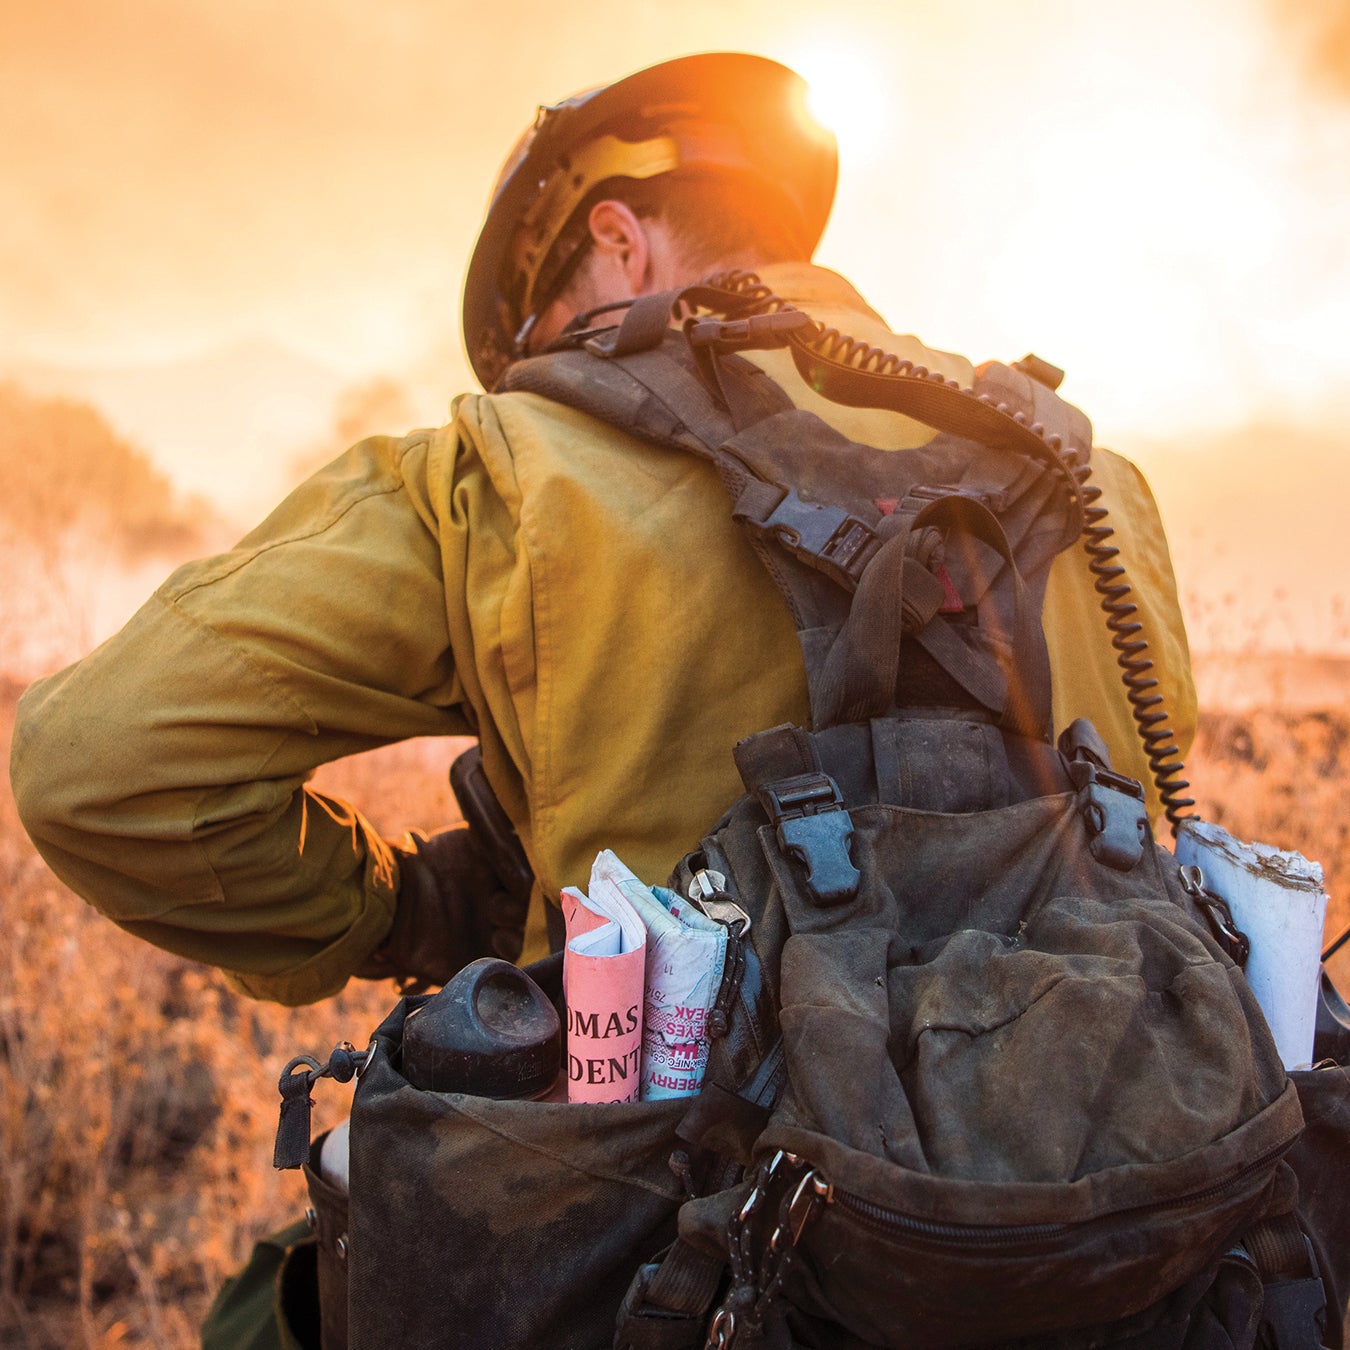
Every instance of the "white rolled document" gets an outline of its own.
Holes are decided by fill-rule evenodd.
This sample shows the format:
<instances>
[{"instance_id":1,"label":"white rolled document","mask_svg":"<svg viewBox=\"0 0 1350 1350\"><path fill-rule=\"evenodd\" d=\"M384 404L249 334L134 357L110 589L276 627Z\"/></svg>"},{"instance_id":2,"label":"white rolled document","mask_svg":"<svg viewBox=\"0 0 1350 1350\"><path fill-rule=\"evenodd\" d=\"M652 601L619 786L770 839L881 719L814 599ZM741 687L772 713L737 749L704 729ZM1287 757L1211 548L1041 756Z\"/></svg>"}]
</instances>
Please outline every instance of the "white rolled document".
<instances>
[{"instance_id":1,"label":"white rolled document","mask_svg":"<svg viewBox=\"0 0 1350 1350\"><path fill-rule=\"evenodd\" d=\"M1322 867L1299 854L1265 845L1244 843L1213 823L1194 819L1183 822L1176 841L1175 856L1180 864L1200 867L1207 887L1228 902L1236 926L1250 938L1251 950L1244 973L1269 1026L1286 1069L1307 1067L1312 1059L1326 904Z\"/></svg>"}]
</instances>

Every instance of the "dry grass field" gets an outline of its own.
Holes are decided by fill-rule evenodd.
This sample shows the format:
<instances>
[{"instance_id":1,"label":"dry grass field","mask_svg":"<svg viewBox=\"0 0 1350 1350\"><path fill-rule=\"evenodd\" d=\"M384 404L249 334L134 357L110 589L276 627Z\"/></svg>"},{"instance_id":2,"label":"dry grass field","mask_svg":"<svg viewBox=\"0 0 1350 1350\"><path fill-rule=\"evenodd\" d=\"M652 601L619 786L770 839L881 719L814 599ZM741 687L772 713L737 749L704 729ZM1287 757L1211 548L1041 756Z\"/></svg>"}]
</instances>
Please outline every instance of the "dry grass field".
<instances>
[{"instance_id":1,"label":"dry grass field","mask_svg":"<svg viewBox=\"0 0 1350 1350\"><path fill-rule=\"evenodd\" d=\"M291 1010L238 998L215 973L156 951L128 937L73 896L47 871L23 833L7 788L0 790L0 1152L0 1347L184 1347L197 1344L197 1328L216 1289L259 1235L295 1219L305 1205L300 1175L272 1171L271 1155L280 1068L296 1053L323 1054L343 1038L362 1043L396 998L392 986L353 982L341 996L313 1008ZM433 752L417 742L385 751L362 766L335 765L324 782L374 805L373 815L384 829L456 816L444 775L453 741ZM345 1115L351 1088L325 1082L316 1092L316 1131ZM18 684L0 681L0 755L7 761Z\"/></svg>"},{"instance_id":2,"label":"dry grass field","mask_svg":"<svg viewBox=\"0 0 1350 1350\"><path fill-rule=\"evenodd\" d=\"M310 1009L288 1010L236 998L213 973L154 951L120 933L65 890L41 864L15 818L12 798L0 792L0 1186L0 1347L187 1347L215 1290L259 1234L290 1220L304 1207L301 1178L270 1168L278 1073L292 1054L323 1052L341 1038L361 1043L393 1000L390 987L353 983L341 997ZM1350 778L1350 720L1340 712L1263 710L1207 716L1191 765L1202 812L1240 834L1299 848L1326 865L1332 896L1344 897L1350 873L1342 795ZM454 747L412 743L329 768L324 784L361 801L384 829L450 819L455 811L443 774ZM325 1082L317 1091L316 1130L343 1114L350 1089ZM0 685L0 752L6 756L18 684ZM1329 929L1350 919L1345 902L1335 902Z\"/></svg>"}]
</instances>

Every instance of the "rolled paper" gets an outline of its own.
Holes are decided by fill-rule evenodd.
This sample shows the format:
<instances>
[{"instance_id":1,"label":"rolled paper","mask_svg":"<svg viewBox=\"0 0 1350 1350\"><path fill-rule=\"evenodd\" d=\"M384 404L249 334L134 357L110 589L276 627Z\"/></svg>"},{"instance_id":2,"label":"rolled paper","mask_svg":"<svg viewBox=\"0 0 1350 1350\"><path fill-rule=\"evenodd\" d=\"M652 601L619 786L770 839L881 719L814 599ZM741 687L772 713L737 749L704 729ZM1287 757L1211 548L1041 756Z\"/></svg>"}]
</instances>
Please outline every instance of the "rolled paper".
<instances>
[{"instance_id":1,"label":"rolled paper","mask_svg":"<svg viewBox=\"0 0 1350 1350\"><path fill-rule=\"evenodd\" d=\"M1200 867L1207 888L1227 901L1236 925L1250 940L1250 953L1245 969L1246 978L1270 1028L1286 1069L1307 1067L1311 1062L1317 1010L1323 933L1327 901L1322 866L1293 851L1238 840L1220 826L1201 820L1186 820L1177 835L1175 855L1179 864Z\"/></svg>"}]
</instances>

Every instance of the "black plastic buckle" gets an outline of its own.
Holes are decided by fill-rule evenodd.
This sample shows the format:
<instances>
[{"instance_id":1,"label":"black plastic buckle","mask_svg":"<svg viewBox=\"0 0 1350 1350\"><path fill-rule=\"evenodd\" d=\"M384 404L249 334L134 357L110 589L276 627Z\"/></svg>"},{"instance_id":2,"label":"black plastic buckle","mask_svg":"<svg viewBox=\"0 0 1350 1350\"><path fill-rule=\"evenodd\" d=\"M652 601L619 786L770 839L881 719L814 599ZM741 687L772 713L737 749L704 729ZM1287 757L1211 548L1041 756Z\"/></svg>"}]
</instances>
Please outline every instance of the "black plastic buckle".
<instances>
[{"instance_id":1,"label":"black plastic buckle","mask_svg":"<svg viewBox=\"0 0 1350 1350\"><path fill-rule=\"evenodd\" d=\"M852 899L862 878L850 859L849 846L853 836L852 823L837 784L827 773L813 772L767 784L759 790L759 797L775 828L780 849L807 869L807 889L816 904L830 907Z\"/></svg>"},{"instance_id":2,"label":"black plastic buckle","mask_svg":"<svg viewBox=\"0 0 1350 1350\"><path fill-rule=\"evenodd\" d=\"M1261 1327L1270 1333L1270 1343L1282 1349L1287 1346L1292 1350L1319 1350L1326 1345L1327 1297L1315 1253L1306 1234L1299 1233L1307 1262L1301 1278L1264 1279Z\"/></svg>"},{"instance_id":3,"label":"black plastic buckle","mask_svg":"<svg viewBox=\"0 0 1350 1350\"><path fill-rule=\"evenodd\" d=\"M1262 1328L1268 1328L1273 1338L1272 1344L1297 1350L1320 1350L1325 1345L1326 1295L1321 1278L1314 1277L1299 1280L1274 1282L1263 1285Z\"/></svg>"},{"instance_id":4,"label":"black plastic buckle","mask_svg":"<svg viewBox=\"0 0 1350 1350\"><path fill-rule=\"evenodd\" d=\"M683 1347L702 1345L709 1314L707 1307L684 1313L646 1303L646 1295L661 1266L659 1260L639 1267L631 1282L616 1319L615 1350L679 1350Z\"/></svg>"},{"instance_id":5,"label":"black plastic buckle","mask_svg":"<svg viewBox=\"0 0 1350 1350\"><path fill-rule=\"evenodd\" d=\"M711 318L693 320L686 325L686 335L692 347L713 347L728 350L740 348L763 349L785 346L790 335L813 323L810 317L801 310L788 309L739 319L720 320Z\"/></svg>"},{"instance_id":6,"label":"black plastic buckle","mask_svg":"<svg viewBox=\"0 0 1350 1350\"><path fill-rule=\"evenodd\" d=\"M1128 872L1136 866L1142 856L1147 827L1144 790L1137 781L1115 773L1087 759L1068 762L1067 768L1071 782L1084 794L1081 811L1089 831L1089 847L1095 860L1122 872Z\"/></svg>"},{"instance_id":7,"label":"black plastic buckle","mask_svg":"<svg viewBox=\"0 0 1350 1350\"><path fill-rule=\"evenodd\" d=\"M786 548L810 566L824 573L849 589L855 589L867 564L879 546L876 534L870 525L837 506L807 502L801 499L795 488L789 488L769 516L763 520L745 519L747 524L765 534L771 534Z\"/></svg>"}]
</instances>

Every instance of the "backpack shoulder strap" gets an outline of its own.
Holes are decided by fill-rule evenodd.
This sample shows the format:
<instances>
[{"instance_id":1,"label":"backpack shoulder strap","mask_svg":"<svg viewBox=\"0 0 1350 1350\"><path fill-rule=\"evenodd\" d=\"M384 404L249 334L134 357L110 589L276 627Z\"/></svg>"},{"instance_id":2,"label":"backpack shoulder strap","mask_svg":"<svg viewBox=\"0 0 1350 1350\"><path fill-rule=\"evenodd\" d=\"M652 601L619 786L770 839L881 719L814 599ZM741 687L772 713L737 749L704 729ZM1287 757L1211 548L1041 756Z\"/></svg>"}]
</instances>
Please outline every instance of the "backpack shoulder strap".
<instances>
[{"instance_id":1,"label":"backpack shoulder strap","mask_svg":"<svg viewBox=\"0 0 1350 1350\"><path fill-rule=\"evenodd\" d=\"M652 444L693 452L723 468L727 456L718 452L738 431L738 420L726 406L720 389L713 388L702 378L679 335L663 330L663 342L633 350L618 342L599 339L584 346L529 358L510 367L497 387L498 391L534 393L582 411ZM793 408L791 400L771 378L747 360L736 359L728 374L736 383L741 425Z\"/></svg>"},{"instance_id":2,"label":"backpack shoulder strap","mask_svg":"<svg viewBox=\"0 0 1350 1350\"><path fill-rule=\"evenodd\" d=\"M828 343L806 346L799 335L812 321L798 310L782 310L739 318L689 320L682 334L668 329L669 316L689 292L640 298L617 327L578 337L576 346L518 363L505 374L501 390L535 393L589 413L650 443L697 454L714 465L755 550L789 606L802 646L815 725L879 716L897 705L901 634L915 638L906 664L919 669L913 700L980 709L1020 735L1044 738L1049 728L1049 675L1039 623L1040 586L1024 587L1018 565L1037 574L1078 535L1083 516L1072 456L1087 456L1091 432L1086 420L1038 380L1007 366L985 367L978 389L960 390L919 368L889 369L871 358L860 367ZM811 413L798 409L779 386L735 349L791 345L797 365L812 386L839 402L884 407L930 424L944 435L904 456L851 442ZM1003 572L1001 613L983 612L987 638L931 621L939 614L979 605ZM934 553L938 533L963 530L964 603ZM1001 522L988 507L1011 499L1021 504Z\"/></svg>"}]
</instances>

